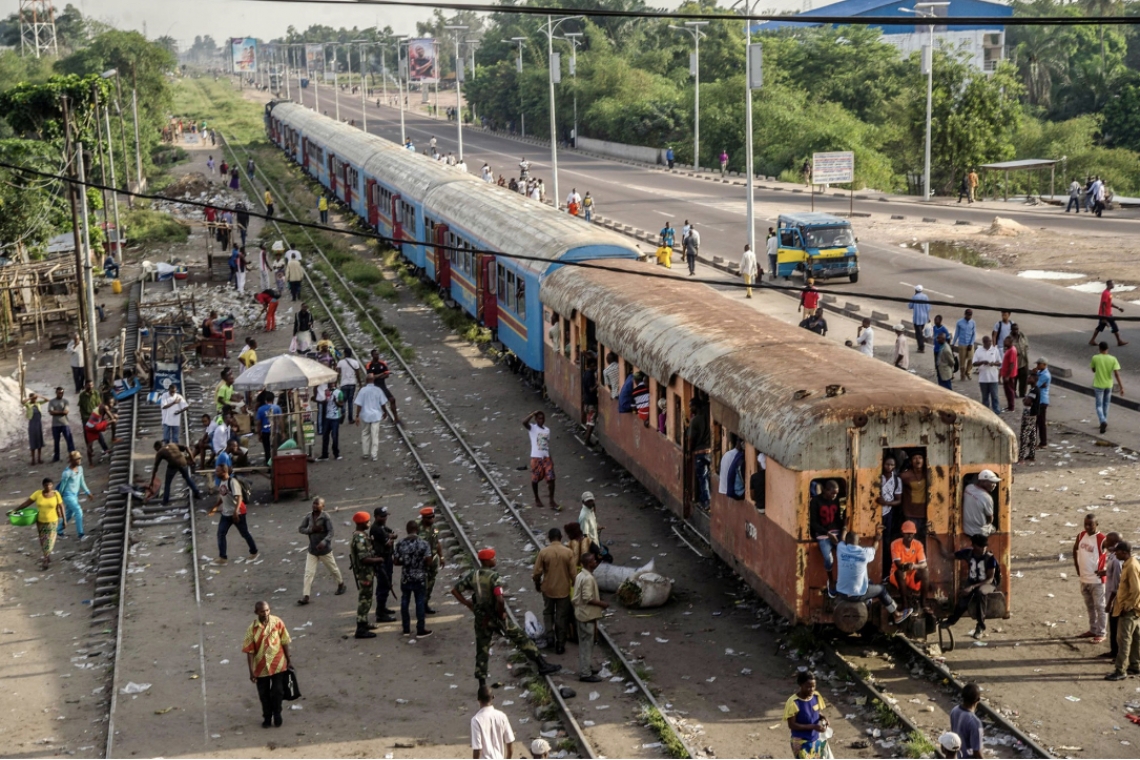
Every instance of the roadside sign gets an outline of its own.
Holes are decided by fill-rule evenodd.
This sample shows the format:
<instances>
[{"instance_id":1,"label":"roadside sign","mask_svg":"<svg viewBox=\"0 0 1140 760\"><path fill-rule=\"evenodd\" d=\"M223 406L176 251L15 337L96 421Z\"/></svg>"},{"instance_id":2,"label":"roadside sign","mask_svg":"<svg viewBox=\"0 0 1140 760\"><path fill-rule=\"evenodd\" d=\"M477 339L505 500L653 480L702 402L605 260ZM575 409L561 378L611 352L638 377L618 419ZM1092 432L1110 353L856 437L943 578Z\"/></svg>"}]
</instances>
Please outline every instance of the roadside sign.
<instances>
[{"instance_id":1,"label":"roadside sign","mask_svg":"<svg viewBox=\"0 0 1140 760\"><path fill-rule=\"evenodd\" d=\"M838 152L813 153L812 170L812 183L817 184L833 184L854 182L854 152Z\"/></svg>"}]
</instances>

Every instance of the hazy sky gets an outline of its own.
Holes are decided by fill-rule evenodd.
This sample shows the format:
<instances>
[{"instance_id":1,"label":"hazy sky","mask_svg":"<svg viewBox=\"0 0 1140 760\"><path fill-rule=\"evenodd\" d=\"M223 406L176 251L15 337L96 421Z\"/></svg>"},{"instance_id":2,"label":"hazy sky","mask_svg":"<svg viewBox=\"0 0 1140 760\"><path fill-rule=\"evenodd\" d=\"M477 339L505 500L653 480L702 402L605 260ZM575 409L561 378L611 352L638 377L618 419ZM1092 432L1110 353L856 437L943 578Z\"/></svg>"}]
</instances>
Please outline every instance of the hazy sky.
<instances>
[{"instance_id":1,"label":"hazy sky","mask_svg":"<svg viewBox=\"0 0 1140 760\"><path fill-rule=\"evenodd\" d=\"M168 34L178 40L184 50L195 36L209 34L219 41L227 37L251 36L266 39L281 36L289 25L305 28L312 24L323 24L335 27L365 27L391 25L396 33L414 33L416 20L427 19L430 9L383 7L346 2L338 3L343 7L315 4L277 4L244 0L70 0L84 14L107 22L119 28L142 30L145 24L148 37L154 38ZM761 7L799 10L802 2L795 0L766 0ZM18 0L0 0L0 14L5 16L18 10ZM652 0L653 5L676 7L681 0ZM62 9L69 0L54 0L57 9ZM816 0L816 5L823 5L825 0Z\"/></svg>"}]
</instances>

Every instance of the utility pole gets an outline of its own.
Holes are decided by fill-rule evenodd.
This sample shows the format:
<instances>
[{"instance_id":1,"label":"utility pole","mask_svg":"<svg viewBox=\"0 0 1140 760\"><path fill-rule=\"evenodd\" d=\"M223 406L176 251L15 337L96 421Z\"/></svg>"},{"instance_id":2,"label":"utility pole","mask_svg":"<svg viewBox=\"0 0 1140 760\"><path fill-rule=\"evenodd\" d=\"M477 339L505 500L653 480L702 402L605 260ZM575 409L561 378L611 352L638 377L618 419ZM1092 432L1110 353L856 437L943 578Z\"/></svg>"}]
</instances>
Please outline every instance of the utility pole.
<instances>
[{"instance_id":1,"label":"utility pole","mask_svg":"<svg viewBox=\"0 0 1140 760\"><path fill-rule=\"evenodd\" d=\"M78 211L77 190L74 180L67 184L73 227L73 237L77 284L77 331L82 337L87 334L86 324L87 306L86 289L84 279L84 262L82 238ZM65 129L65 157L69 166L68 174L73 180L76 176L76 166L77 160L72 151L71 123L68 96L62 95L61 100ZM94 349L88 346L85 363L88 367L94 367ZM81 152L77 162L82 163Z\"/></svg>"},{"instance_id":2,"label":"utility pole","mask_svg":"<svg viewBox=\"0 0 1140 760\"><path fill-rule=\"evenodd\" d=\"M462 102L461 87L463 69L463 60L460 53L459 40L459 33L468 29L468 25L446 25L444 28L453 32L455 43L455 68L457 99L456 114L457 118L458 152L458 161L463 162Z\"/></svg>"},{"instance_id":3,"label":"utility pole","mask_svg":"<svg viewBox=\"0 0 1140 760\"><path fill-rule=\"evenodd\" d=\"M553 38L556 27L565 21L585 18L581 16L569 16L561 17L556 20L548 15L546 33L548 37L548 58L550 114L552 180L554 208L559 209L560 200L558 179L556 111L555 104L555 83L560 81L560 60L556 58L553 52Z\"/></svg>"},{"instance_id":4,"label":"utility pole","mask_svg":"<svg viewBox=\"0 0 1140 760\"><path fill-rule=\"evenodd\" d=\"M97 321L95 315L93 276L93 269L91 259L90 227L88 216L87 200L85 192L86 184L83 143L77 142L77 166L78 180L83 197L83 201L80 206L80 213L83 229L84 257L84 272L86 303L86 314L88 333L87 359L88 377L94 378L97 361L98 338L97 333Z\"/></svg>"},{"instance_id":5,"label":"utility pole","mask_svg":"<svg viewBox=\"0 0 1140 760\"><path fill-rule=\"evenodd\" d=\"M139 126L138 108L137 87L137 73L132 69L132 103L136 152L136 168L137 176L136 178L138 191L141 192L143 188L143 178L141 162L141 144Z\"/></svg>"},{"instance_id":6,"label":"utility pole","mask_svg":"<svg viewBox=\"0 0 1140 760\"><path fill-rule=\"evenodd\" d=\"M700 79L699 74L699 41L704 34L700 27L708 25L709 22L701 22L685 22L683 26L670 25L671 29L688 32L694 39L695 49L691 63L691 73L695 78L694 99L694 150L693 161L694 171L699 171L700 164L699 153L699 133L700 119L699 96Z\"/></svg>"},{"instance_id":7,"label":"utility pole","mask_svg":"<svg viewBox=\"0 0 1140 760\"><path fill-rule=\"evenodd\" d=\"M521 76L523 69L523 43L528 39L525 37L514 37L509 40L500 40L503 42L512 42L518 44L518 51L516 65L516 71L518 75L520 102L520 136L525 138L525 113L522 100Z\"/></svg>"},{"instance_id":8,"label":"utility pole","mask_svg":"<svg viewBox=\"0 0 1140 760\"><path fill-rule=\"evenodd\" d=\"M576 59L577 49L580 44L579 39L584 34L581 32L566 32L561 36L571 42L572 48L572 55L570 65L570 72L574 79L573 108L573 144L571 147L577 148L578 129L577 88Z\"/></svg>"},{"instance_id":9,"label":"utility pole","mask_svg":"<svg viewBox=\"0 0 1140 760\"><path fill-rule=\"evenodd\" d=\"M111 130L109 114L110 102L104 104L104 121L107 140L108 159L110 166L110 184L112 188L111 195L115 229L116 247L118 254L115 258L121 262L122 258L122 247L124 240L124 235L120 220L117 192L118 186L115 172L113 148L113 140L111 136ZM107 79L116 76L118 72L113 69L102 74L102 78ZM98 103L98 98L96 94L96 103Z\"/></svg>"}]
</instances>

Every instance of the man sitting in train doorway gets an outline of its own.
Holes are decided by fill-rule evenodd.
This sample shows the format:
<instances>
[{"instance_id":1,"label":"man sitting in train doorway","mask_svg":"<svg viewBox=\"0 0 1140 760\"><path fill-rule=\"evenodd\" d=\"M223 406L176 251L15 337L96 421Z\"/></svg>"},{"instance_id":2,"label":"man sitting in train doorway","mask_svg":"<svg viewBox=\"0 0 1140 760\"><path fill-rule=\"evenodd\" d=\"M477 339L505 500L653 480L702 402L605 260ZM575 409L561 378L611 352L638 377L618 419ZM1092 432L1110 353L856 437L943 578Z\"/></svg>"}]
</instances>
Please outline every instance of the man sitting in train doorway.
<instances>
[{"instance_id":1,"label":"man sitting in train doorway","mask_svg":"<svg viewBox=\"0 0 1140 760\"><path fill-rule=\"evenodd\" d=\"M845 511L839 501L839 483L834 480L828 480L823 483L822 491L816 496L812 497L809 503L809 529L813 538L817 541L819 549L823 557L824 568L828 575L827 588L829 595L835 586L835 578L833 572L835 561L835 547L839 542L846 520Z\"/></svg>"},{"instance_id":2,"label":"man sitting in train doorway","mask_svg":"<svg viewBox=\"0 0 1140 760\"><path fill-rule=\"evenodd\" d=\"M913 521L906 520L901 527L902 537L891 542L892 569L889 580L895 591L899 593L905 607L925 609L927 572L927 561L924 545L916 539L917 527Z\"/></svg>"}]
</instances>

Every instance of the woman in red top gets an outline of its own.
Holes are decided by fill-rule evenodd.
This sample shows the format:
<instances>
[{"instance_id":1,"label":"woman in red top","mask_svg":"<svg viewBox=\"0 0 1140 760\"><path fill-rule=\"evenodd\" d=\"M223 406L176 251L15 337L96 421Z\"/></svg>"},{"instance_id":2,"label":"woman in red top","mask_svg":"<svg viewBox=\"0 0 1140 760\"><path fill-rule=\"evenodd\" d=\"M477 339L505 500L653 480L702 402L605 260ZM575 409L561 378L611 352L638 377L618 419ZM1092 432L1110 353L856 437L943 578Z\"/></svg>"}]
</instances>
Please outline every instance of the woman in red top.
<instances>
[{"instance_id":1,"label":"woman in red top","mask_svg":"<svg viewBox=\"0 0 1140 760\"><path fill-rule=\"evenodd\" d=\"M1014 345L1012 336L1007 336L1004 341L1004 352L999 374L1004 388L1007 404L1007 412L1015 412L1016 387L1019 368L1017 350Z\"/></svg>"}]
</instances>

